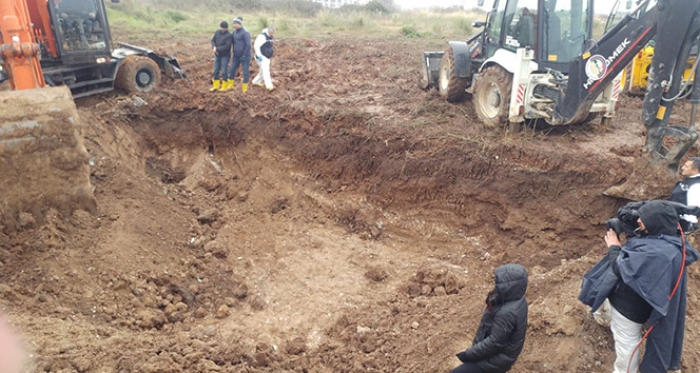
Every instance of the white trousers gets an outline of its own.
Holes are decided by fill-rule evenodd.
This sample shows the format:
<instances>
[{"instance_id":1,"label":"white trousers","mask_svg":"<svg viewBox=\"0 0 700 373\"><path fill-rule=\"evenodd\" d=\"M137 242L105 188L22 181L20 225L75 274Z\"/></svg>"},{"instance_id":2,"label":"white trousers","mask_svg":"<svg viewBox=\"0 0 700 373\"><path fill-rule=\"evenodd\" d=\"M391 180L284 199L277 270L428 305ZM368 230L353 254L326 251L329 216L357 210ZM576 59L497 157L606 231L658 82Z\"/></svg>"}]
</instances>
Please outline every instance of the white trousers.
<instances>
[{"instance_id":1,"label":"white trousers","mask_svg":"<svg viewBox=\"0 0 700 373\"><path fill-rule=\"evenodd\" d=\"M611 304L607 298L597 311L593 313L594 320L600 325L606 327L610 327L612 317L611 310Z\"/></svg>"},{"instance_id":2,"label":"white trousers","mask_svg":"<svg viewBox=\"0 0 700 373\"><path fill-rule=\"evenodd\" d=\"M267 89L273 88L270 70L271 63L270 59L263 57L263 60L261 61L256 60L259 67L259 71L255 78L254 78L252 82L257 85L264 83Z\"/></svg>"},{"instance_id":3,"label":"white trousers","mask_svg":"<svg viewBox=\"0 0 700 373\"><path fill-rule=\"evenodd\" d=\"M611 305L612 316L611 325L611 329L613 333L615 343L616 357L613 373L638 373L640 352L638 348L632 358L632 353L642 340L642 332L643 324L636 323L628 319L621 314Z\"/></svg>"}]
</instances>

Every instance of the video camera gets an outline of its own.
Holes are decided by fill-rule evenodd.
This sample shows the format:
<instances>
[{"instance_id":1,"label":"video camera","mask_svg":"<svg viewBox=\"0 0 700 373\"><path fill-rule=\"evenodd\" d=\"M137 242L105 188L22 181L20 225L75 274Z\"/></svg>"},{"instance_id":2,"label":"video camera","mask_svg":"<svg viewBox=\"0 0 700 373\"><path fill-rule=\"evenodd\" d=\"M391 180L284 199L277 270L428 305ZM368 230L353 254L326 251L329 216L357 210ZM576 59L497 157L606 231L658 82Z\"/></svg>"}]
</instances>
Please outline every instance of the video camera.
<instances>
[{"instance_id":1,"label":"video camera","mask_svg":"<svg viewBox=\"0 0 700 373\"><path fill-rule=\"evenodd\" d=\"M617 218L608 219L605 223L607 230L613 229L618 235L624 233L628 236L639 235L638 229L639 209L648 201L643 201L641 202L631 202L619 209L617 214ZM663 201L675 209L680 221L682 222L686 221L680 217L686 215L700 216L700 207L694 207L675 202L667 201ZM684 231L690 231L684 227L683 227Z\"/></svg>"}]
</instances>

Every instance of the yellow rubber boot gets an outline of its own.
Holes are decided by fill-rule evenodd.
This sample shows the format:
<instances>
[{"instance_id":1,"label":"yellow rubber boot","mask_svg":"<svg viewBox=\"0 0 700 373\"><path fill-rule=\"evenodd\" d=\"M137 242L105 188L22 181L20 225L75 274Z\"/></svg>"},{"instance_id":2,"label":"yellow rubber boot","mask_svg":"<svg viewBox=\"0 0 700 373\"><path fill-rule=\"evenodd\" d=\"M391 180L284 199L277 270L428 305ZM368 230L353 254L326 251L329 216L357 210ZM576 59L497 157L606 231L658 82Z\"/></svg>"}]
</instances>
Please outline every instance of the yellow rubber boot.
<instances>
[{"instance_id":1,"label":"yellow rubber boot","mask_svg":"<svg viewBox=\"0 0 700 373\"><path fill-rule=\"evenodd\" d=\"M220 90L221 86L221 81L219 80L215 80L214 79L212 89L211 87L210 92L214 92L215 91Z\"/></svg>"},{"instance_id":2,"label":"yellow rubber boot","mask_svg":"<svg viewBox=\"0 0 700 373\"><path fill-rule=\"evenodd\" d=\"M248 88L248 83L242 83L242 92L245 93L247 92Z\"/></svg>"},{"instance_id":3,"label":"yellow rubber boot","mask_svg":"<svg viewBox=\"0 0 700 373\"><path fill-rule=\"evenodd\" d=\"M224 91L228 91L232 89L233 89L234 83L234 81L230 79L225 82L224 83L221 90Z\"/></svg>"}]
</instances>

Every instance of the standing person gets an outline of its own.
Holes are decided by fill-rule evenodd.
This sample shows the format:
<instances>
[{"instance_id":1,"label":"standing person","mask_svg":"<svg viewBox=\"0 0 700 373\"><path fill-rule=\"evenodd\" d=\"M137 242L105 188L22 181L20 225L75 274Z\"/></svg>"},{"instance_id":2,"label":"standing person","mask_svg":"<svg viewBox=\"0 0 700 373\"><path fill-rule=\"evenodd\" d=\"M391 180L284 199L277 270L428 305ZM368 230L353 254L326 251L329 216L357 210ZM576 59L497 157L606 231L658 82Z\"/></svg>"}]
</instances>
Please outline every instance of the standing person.
<instances>
[{"instance_id":1,"label":"standing person","mask_svg":"<svg viewBox=\"0 0 700 373\"><path fill-rule=\"evenodd\" d=\"M251 57L251 35L242 25L243 19L242 17L238 17L232 21L234 30L233 35L233 55L228 83L226 90L233 89L236 75L239 65L241 66L243 78L242 88L242 92L247 93L250 76L249 68Z\"/></svg>"},{"instance_id":2,"label":"standing person","mask_svg":"<svg viewBox=\"0 0 700 373\"><path fill-rule=\"evenodd\" d=\"M508 371L516 361L524 346L527 326L528 306L525 296L528 281L526 268L517 264L506 264L495 269L494 273L495 281L495 287L488 294L486 301L486 307L472 346L457 356L463 364L451 371L451 373L503 373Z\"/></svg>"},{"instance_id":3,"label":"standing person","mask_svg":"<svg viewBox=\"0 0 700 373\"><path fill-rule=\"evenodd\" d=\"M687 285L686 266L698 260L698 252L680 236L678 212L666 201L650 201L641 205L638 210L637 231L642 234L630 237L625 245L621 246L616 232L611 229L606 232L605 241L608 247L608 255L585 275L579 299L596 311L607 297L610 303L612 311L611 329L615 340L616 359L614 365L614 373L662 373L680 370L685 320ZM639 352L643 339L642 328L647 323L647 345L643 360L639 363Z\"/></svg>"},{"instance_id":4,"label":"standing person","mask_svg":"<svg viewBox=\"0 0 700 373\"><path fill-rule=\"evenodd\" d=\"M257 86L263 86L263 82L268 91L273 91L274 89L272 82L270 70L271 61L270 60L273 56L273 38L275 30L273 26L270 26L263 30L260 35L257 36L254 43L254 50L257 63L260 69L257 75L253 80L253 84Z\"/></svg>"},{"instance_id":5,"label":"standing person","mask_svg":"<svg viewBox=\"0 0 700 373\"><path fill-rule=\"evenodd\" d=\"M684 204L690 206L700 206L700 157L693 157L684 163L681 169L681 175L685 178L675 185L668 200ZM697 227L698 219L692 215L682 215L681 224L685 233L693 230Z\"/></svg>"},{"instance_id":6,"label":"standing person","mask_svg":"<svg viewBox=\"0 0 700 373\"><path fill-rule=\"evenodd\" d=\"M213 36L211 43L215 57L213 77L213 85L210 91L216 91L222 89L222 81L220 80L220 72L221 74L221 78L224 82L228 80L228 66L231 55L232 43L233 43L232 34L228 31L229 24L225 21L220 22L220 28Z\"/></svg>"}]
</instances>

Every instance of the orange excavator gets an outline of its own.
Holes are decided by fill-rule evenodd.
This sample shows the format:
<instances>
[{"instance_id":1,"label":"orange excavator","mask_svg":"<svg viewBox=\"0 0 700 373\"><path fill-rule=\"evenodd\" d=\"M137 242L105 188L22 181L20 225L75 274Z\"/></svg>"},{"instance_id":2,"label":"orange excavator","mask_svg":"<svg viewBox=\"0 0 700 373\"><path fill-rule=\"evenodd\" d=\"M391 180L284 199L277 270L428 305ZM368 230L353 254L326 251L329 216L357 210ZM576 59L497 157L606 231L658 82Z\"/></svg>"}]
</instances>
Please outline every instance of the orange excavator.
<instances>
[{"instance_id":1,"label":"orange excavator","mask_svg":"<svg viewBox=\"0 0 700 373\"><path fill-rule=\"evenodd\" d=\"M68 217L76 209L95 210L96 205L90 181L89 156L80 133L80 119L68 86L47 87L41 66L41 47L37 41L37 30L32 27L27 0L1 0L0 5L0 55L2 59L0 79L9 80L11 91L0 92L0 176L0 229L4 231L14 231L30 224L41 223L49 209L55 208Z\"/></svg>"},{"instance_id":2,"label":"orange excavator","mask_svg":"<svg viewBox=\"0 0 700 373\"><path fill-rule=\"evenodd\" d=\"M147 92L156 89L163 75L170 78L187 78L176 59L169 56L162 56L146 48L120 43L117 49L112 49L111 34L104 0L0 0L0 231L15 230L30 224L41 223L48 210L57 209L65 218L78 209L93 211L97 208L90 181L89 155L83 143L81 122L73 99L119 89L132 93ZM2 91L8 80L11 91Z\"/></svg>"},{"instance_id":3,"label":"orange excavator","mask_svg":"<svg viewBox=\"0 0 700 373\"><path fill-rule=\"evenodd\" d=\"M114 90L116 88L132 93L147 92L156 89L163 75L169 78L186 78L186 75L175 58L158 54L149 49L118 42L118 48L112 49L111 34L104 0L3 0L3 11L0 11L0 17L8 17L7 21L2 21L8 29L15 27L14 23L25 29L25 38L32 38L22 43L31 43L30 50L20 52L41 57L33 63L39 63L44 81L51 86L68 86L74 98L97 94ZM3 68L3 58L0 54L0 81L9 78L10 65ZM3 43L8 44L14 43L6 36ZM17 72L15 80L24 79ZM23 82L15 82L14 84L26 84ZM0 33L4 32L1 23Z\"/></svg>"}]
</instances>

